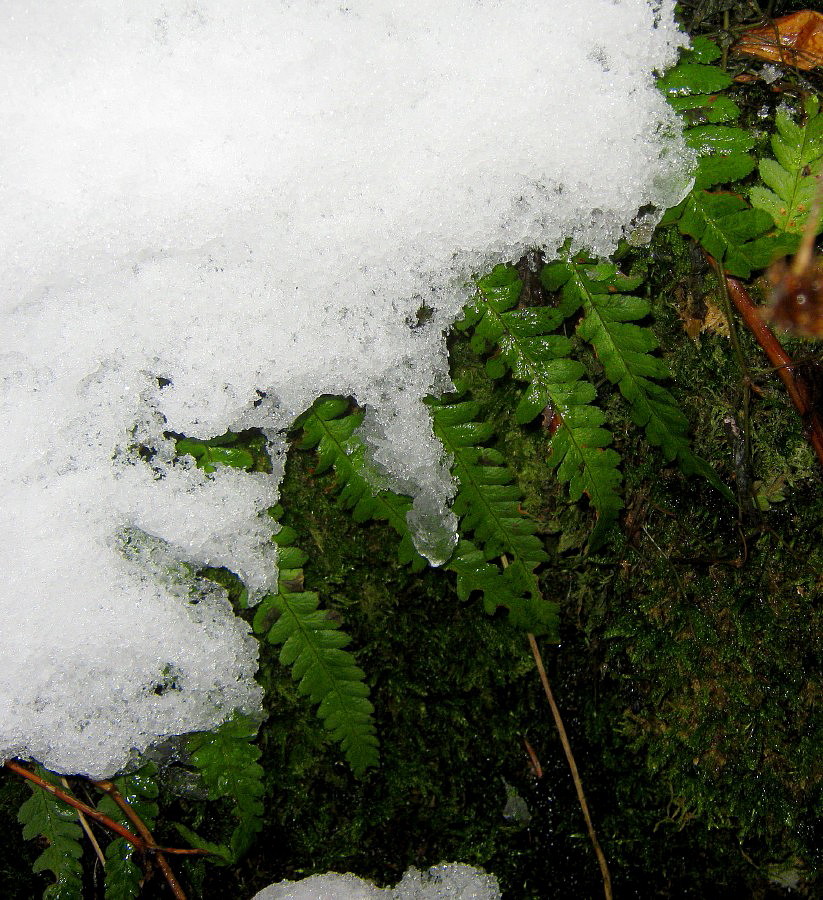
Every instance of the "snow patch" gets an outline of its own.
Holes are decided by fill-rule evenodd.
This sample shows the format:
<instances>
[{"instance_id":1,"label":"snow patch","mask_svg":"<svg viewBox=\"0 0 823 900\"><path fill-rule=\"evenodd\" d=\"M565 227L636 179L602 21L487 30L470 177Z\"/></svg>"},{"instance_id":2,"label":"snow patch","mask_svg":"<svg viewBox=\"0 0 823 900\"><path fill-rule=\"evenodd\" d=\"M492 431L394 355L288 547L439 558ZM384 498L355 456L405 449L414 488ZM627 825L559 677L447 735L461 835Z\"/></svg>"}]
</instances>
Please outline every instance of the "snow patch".
<instances>
[{"instance_id":1,"label":"snow patch","mask_svg":"<svg viewBox=\"0 0 823 900\"><path fill-rule=\"evenodd\" d=\"M454 543L453 484L421 398L449 387L445 336L470 292L471 277L537 246L552 253L567 236L601 254L610 252L642 208L671 206L687 189L689 159L673 115L655 90L653 73L672 63L682 38L672 22L673 1L419 0L415 4L326 0L139 0L33 4L9 0L0 9L0 113L7 138L0 146L0 411L2 415L0 655L0 755L34 756L58 771L110 775L158 736L216 725L235 707L251 711L258 705L254 644L220 592L193 579L192 566L225 566L243 576L254 599L274 585L273 526L265 511L277 501L287 427L321 393L350 395L369 410L365 435L386 483L415 497L412 522L418 545L434 562L443 562ZM276 470L271 476L222 468L208 476L174 455L173 433L205 439L246 427L264 430Z\"/></svg>"},{"instance_id":2,"label":"snow patch","mask_svg":"<svg viewBox=\"0 0 823 900\"><path fill-rule=\"evenodd\" d=\"M401 881L393 888L379 889L369 882L350 874L343 875L334 873L311 876L296 882L285 881L269 886L257 894L251 900L378 900L383 897L387 900L500 900L501 895L497 879L471 866L453 863L433 866L425 874L413 867L406 871Z\"/></svg>"}]
</instances>

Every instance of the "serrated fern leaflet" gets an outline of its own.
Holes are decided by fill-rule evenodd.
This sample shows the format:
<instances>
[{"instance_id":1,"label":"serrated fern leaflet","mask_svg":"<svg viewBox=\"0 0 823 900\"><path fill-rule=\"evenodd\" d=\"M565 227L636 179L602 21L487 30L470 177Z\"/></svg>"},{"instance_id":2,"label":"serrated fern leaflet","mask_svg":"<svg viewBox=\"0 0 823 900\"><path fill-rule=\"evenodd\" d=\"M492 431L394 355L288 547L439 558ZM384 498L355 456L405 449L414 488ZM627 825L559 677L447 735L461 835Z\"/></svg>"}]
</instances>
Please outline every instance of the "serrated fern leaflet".
<instances>
[{"instance_id":1,"label":"serrated fern leaflet","mask_svg":"<svg viewBox=\"0 0 823 900\"><path fill-rule=\"evenodd\" d=\"M513 266L498 266L487 276L478 281L478 290L460 327L473 329L472 346L480 352L496 346L498 352L487 361L486 370L491 377L499 377L509 370L515 378L526 385L515 412L515 420L521 424L529 422L549 408L559 424L550 440L549 465L554 468L560 482L568 485L570 500L576 501L586 494L600 519L590 541L596 546L623 506L619 491L621 480L619 455L611 448L612 434L604 427L606 415L593 403L597 391L586 378L583 364L570 358L571 343L568 338L552 333L565 319L580 307L581 299L565 294L559 307L516 309L522 285Z\"/></svg>"},{"instance_id":2,"label":"serrated fern leaflet","mask_svg":"<svg viewBox=\"0 0 823 900\"><path fill-rule=\"evenodd\" d=\"M21 805L17 819L23 826L23 836L26 841L41 838L48 843L33 864L33 872L51 872L55 880L43 893L44 900L79 900L82 896L82 869L80 861L82 854L82 830L78 820L77 811L53 795L35 785L30 785L33 794ZM35 770L40 777L53 784L59 785L59 777L38 766Z\"/></svg>"},{"instance_id":3,"label":"serrated fern leaflet","mask_svg":"<svg viewBox=\"0 0 823 900\"><path fill-rule=\"evenodd\" d=\"M818 176L823 175L823 115L818 98L811 97L804 104L804 122L796 123L787 109L782 107L777 110L775 122L776 132L770 140L775 159L761 159L759 166L759 173L766 187L755 185L750 192L750 199L753 206L768 213L779 230L793 234L802 234L818 188ZM815 227L817 234L823 226L822 219Z\"/></svg>"},{"instance_id":4,"label":"serrated fern leaflet","mask_svg":"<svg viewBox=\"0 0 823 900\"><path fill-rule=\"evenodd\" d=\"M685 474L700 474L731 500L733 496L707 463L692 452L688 435L688 421L670 392L657 381L669 379L670 371L664 360L653 354L659 344L651 329L636 323L650 314L650 305L646 299L629 293L640 285L641 279L624 276L612 263L595 263L580 257L571 257L566 261L552 264L546 278L556 284L563 282L563 292L578 296L581 304L582 316L576 332L593 347L608 379L616 385L629 405L632 418L636 425L643 427L651 444L660 447L666 460L675 460Z\"/></svg>"},{"instance_id":5,"label":"serrated fern leaflet","mask_svg":"<svg viewBox=\"0 0 823 900\"><path fill-rule=\"evenodd\" d=\"M521 492L499 451L482 445L492 437L491 425L478 421L480 406L477 402L466 401L449 404L442 401L430 401L435 433L454 460L452 471L458 482L458 492L452 509L460 518L460 534L471 534L483 551L478 554L475 545L464 539L448 566L458 573L458 594L465 597L474 589L482 590L486 612L492 612L501 605L507 608L513 623L537 634L550 633L556 638L557 608L542 597L535 573L536 567L549 559L542 542L536 535L537 524L520 509ZM505 570L485 565L490 559L505 556L507 563Z\"/></svg>"},{"instance_id":6,"label":"serrated fern leaflet","mask_svg":"<svg viewBox=\"0 0 823 900\"><path fill-rule=\"evenodd\" d=\"M359 776L378 762L378 742L364 672L357 666L353 655L344 649L351 640L320 607L317 593L303 590L303 566L308 556L294 545L295 535L292 529L283 527L275 538L279 548L279 566L278 593L266 596L261 602L254 618L254 631L280 647L280 661L291 668L299 690L318 706L318 715L335 740L339 742L354 773Z\"/></svg>"},{"instance_id":7,"label":"serrated fern leaflet","mask_svg":"<svg viewBox=\"0 0 823 900\"><path fill-rule=\"evenodd\" d=\"M732 193L707 190L739 181L755 170L756 162L751 152L755 143L749 132L732 124L740 114L739 107L720 93L732 84L731 78L716 65L711 65L720 55L720 51L706 39L698 39L692 51L684 54L680 63L659 80L658 86L668 97L670 103L692 127L685 128L684 137L697 156L694 188L682 203L664 215L663 224L677 224L680 231L696 240L729 274L748 279L753 272L766 267L777 257L793 251L798 241L766 211L772 199L762 194L754 209L741 197ZM787 188L786 180L767 164L765 169Z\"/></svg>"}]
</instances>

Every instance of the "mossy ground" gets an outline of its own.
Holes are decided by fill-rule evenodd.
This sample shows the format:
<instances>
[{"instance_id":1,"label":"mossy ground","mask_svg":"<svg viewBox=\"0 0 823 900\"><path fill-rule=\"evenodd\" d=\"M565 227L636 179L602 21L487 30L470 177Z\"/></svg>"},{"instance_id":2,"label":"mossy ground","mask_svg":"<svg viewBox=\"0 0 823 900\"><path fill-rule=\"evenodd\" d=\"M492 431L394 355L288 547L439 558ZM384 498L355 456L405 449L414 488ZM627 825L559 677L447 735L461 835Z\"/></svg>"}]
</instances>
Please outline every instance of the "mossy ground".
<instances>
[{"instance_id":1,"label":"mossy ground","mask_svg":"<svg viewBox=\"0 0 823 900\"><path fill-rule=\"evenodd\" d=\"M462 339L454 338L455 373L471 387L498 428L498 442L525 489L524 507L536 518L554 558L542 575L543 590L562 604L562 644L542 648L620 897L781 897L771 878L794 870L819 887L816 823L820 814L823 729L819 715L823 497L821 478L795 414L746 334L739 335L749 375L742 371L721 325L692 339L684 329L684 304L708 310L721 303L713 277L674 232L664 232L644 261L663 351L673 366L675 392L694 425L696 447L728 481L759 485L761 500L729 504L701 480L684 478L645 443L606 383L601 386L624 462L627 511L609 547L594 556L584 550L592 519L585 507L568 505L545 465L546 435L540 426L523 430L510 420L518 386L507 382L489 383ZM372 688L382 745L382 766L361 782L353 780L276 660L263 660L271 713L263 732L264 762L270 781L267 827L239 871L209 871L196 893L214 897L241 883L246 894L273 879L332 869L355 871L382 884L396 882L405 867L459 858L497 873L509 898L591 897L599 894L599 877L570 778L523 636L457 599L450 576L432 569L416 576L396 563L393 532L379 524L358 526L337 506L333 475L312 476L313 454L297 452L290 459L282 500L307 552L306 583L344 623ZM532 814L528 823L504 819L505 781L519 792ZM522 738L535 748L544 772L538 780L530 769ZM751 460L733 463L745 419Z\"/></svg>"}]
</instances>

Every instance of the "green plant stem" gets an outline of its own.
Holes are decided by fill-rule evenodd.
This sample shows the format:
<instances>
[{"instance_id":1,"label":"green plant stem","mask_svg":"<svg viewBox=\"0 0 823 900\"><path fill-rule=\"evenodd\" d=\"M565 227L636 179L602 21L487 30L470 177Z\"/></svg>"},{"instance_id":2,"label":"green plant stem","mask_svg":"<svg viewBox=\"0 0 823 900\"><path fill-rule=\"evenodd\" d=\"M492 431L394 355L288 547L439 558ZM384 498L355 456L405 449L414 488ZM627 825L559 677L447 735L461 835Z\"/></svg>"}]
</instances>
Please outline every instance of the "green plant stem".
<instances>
[{"instance_id":1,"label":"green plant stem","mask_svg":"<svg viewBox=\"0 0 823 900\"><path fill-rule=\"evenodd\" d=\"M741 347L736 323L733 317L728 285L723 271L715 259L706 254L715 272L718 282L724 315L728 324L730 341L735 359L743 375L742 382L742 435L743 439L742 458L738 458L738 454L735 450L735 468L737 472L738 504L741 514L751 509L750 481L751 463L751 445L749 423L752 378L751 373Z\"/></svg>"}]
</instances>

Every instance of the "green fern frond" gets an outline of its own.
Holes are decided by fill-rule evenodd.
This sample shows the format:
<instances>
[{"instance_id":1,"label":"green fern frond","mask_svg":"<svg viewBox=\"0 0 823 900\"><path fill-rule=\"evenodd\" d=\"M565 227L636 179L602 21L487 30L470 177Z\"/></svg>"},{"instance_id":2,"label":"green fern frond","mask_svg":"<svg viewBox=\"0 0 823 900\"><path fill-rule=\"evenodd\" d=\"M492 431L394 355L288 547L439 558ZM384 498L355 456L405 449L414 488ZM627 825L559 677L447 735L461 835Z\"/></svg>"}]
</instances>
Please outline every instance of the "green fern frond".
<instances>
[{"instance_id":1,"label":"green fern frond","mask_svg":"<svg viewBox=\"0 0 823 900\"><path fill-rule=\"evenodd\" d=\"M262 826L264 786L262 782L264 771L258 762L261 752L254 743L259 725L247 717L236 715L213 731L193 734L188 739L187 746L192 762L203 779L211 801L227 798L233 805L233 813L237 821L227 847L206 843L189 829L178 827L182 834L195 845L214 852L222 862L230 864L237 861L246 852Z\"/></svg>"},{"instance_id":2,"label":"green fern frond","mask_svg":"<svg viewBox=\"0 0 823 900\"><path fill-rule=\"evenodd\" d=\"M497 450L483 445L492 435L491 425L477 421L480 409L479 403L468 401L452 403L430 400L435 434L453 458L452 472L459 484L452 510L460 517L460 535L473 534L474 541L482 547L479 560L475 555L476 547L464 540L447 566L458 573L458 594L462 598L475 589L483 590L486 612L492 612L501 605L507 608L512 622L534 633L552 633L556 638L557 608L542 597L535 572L536 567L550 558L536 534L537 526L520 508L521 492L502 455ZM508 563L504 572L491 565L487 567L482 563L504 555ZM495 578L495 572L504 579L505 586Z\"/></svg>"},{"instance_id":3,"label":"green fern frond","mask_svg":"<svg viewBox=\"0 0 823 900\"><path fill-rule=\"evenodd\" d=\"M715 185L739 180L754 170L756 163L750 152L755 142L748 132L732 124L739 118L740 109L731 99L721 93L733 84L732 78L717 65L713 65L721 55L719 48L706 38L696 38L691 50L684 53L679 63L657 81L658 88L665 94L670 105L682 115L688 126L683 133L687 143L698 155L694 190L702 190Z\"/></svg>"},{"instance_id":4,"label":"green fern frond","mask_svg":"<svg viewBox=\"0 0 823 900\"><path fill-rule=\"evenodd\" d=\"M500 606L509 611L509 619L513 625L530 632L535 626L534 611L526 606L520 586L508 574L508 568L504 569L486 559L486 554L469 540L460 539L447 565L448 569L457 574L456 588L459 599L466 602L474 591L482 595L485 613L493 615ZM543 608L549 614L541 625L539 633L548 633L556 640L556 615L548 604Z\"/></svg>"},{"instance_id":5,"label":"green fern frond","mask_svg":"<svg viewBox=\"0 0 823 900\"><path fill-rule=\"evenodd\" d=\"M707 463L692 452L688 431L688 421L670 392L659 381L670 378L671 374L664 360L653 354L659 344L651 328L636 324L651 313L648 300L631 293L641 284L642 278L624 276L612 263L594 262L578 255L549 265L545 280L556 286L562 284L563 293L573 295L583 310L576 332L593 347L608 379L617 386L629 405L632 420L645 430L649 442L660 448L666 460L676 460L684 474L700 474L731 500L733 496Z\"/></svg>"},{"instance_id":6,"label":"green fern frond","mask_svg":"<svg viewBox=\"0 0 823 900\"><path fill-rule=\"evenodd\" d=\"M105 848L105 900L131 900L140 896L144 874L141 868L134 863L134 847L122 838L115 838ZM157 766L151 762L132 774L115 778L113 782L122 796L149 829L153 829L158 813L157 799L160 790L156 782ZM96 806L99 811L127 828L133 829L133 824L128 820L123 811L109 795L105 794Z\"/></svg>"},{"instance_id":7,"label":"green fern frond","mask_svg":"<svg viewBox=\"0 0 823 900\"><path fill-rule=\"evenodd\" d=\"M219 465L250 471L271 471L271 461L268 455L266 438L261 434L253 431L238 433L229 431L217 437L204 440L175 435L176 453L181 456L190 455L195 459L196 465L206 473L213 473Z\"/></svg>"},{"instance_id":8,"label":"green fern frond","mask_svg":"<svg viewBox=\"0 0 823 900\"><path fill-rule=\"evenodd\" d=\"M375 490L368 479L368 467L365 445L354 433L362 422L364 413L360 410L350 411L350 401L337 397L320 397L297 424L303 427L303 437L299 445L305 449L315 449L318 455L317 473L333 468L341 488L340 499L344 508L351 510L355 521L362 522L372 519L386 521L401 537L398 553L401 563L411 565L413 571L420 571L429 564L415 549L407 523L406 515L413 505L410 499L387 490Z\"/></svg>"},{"instance_id":9,"label":"green fern frond","mask_svg":"<svg viewBox=\"0 0 823 900\"><path fill-rule=\"evenodd\" d=\"M268 595L261 601L254 619L254 631L280 647L280 661L291 668L299 690L318 706L317 713L335 740L339 742L354 773L359 776L378 763L378 742L364 672L358 667L352 654L344 649L351 639L338 629L340 625L319 608L319 599L317 593L304 591L302 567L308 556L294 545L295 535L292 529L284 526L275 538L279 548L279 588L277 594Z\"/></svg>"},{"instance_id":10,"label":"green fern frond","mask_svg":"<svg viewBox=\"0 0 823 900\"><path fill-rule=\"evenodd\" d=\"M571 294L564 296L559 307L516 309L522 285L513 266L497 266L489 275L479 280L477 293L467 308L465 317L459 327L473 330L472 347L481 352L495 346L499 351L487 361L486 370L491 377L499 377L508 371L526 386L515 412L515 420L522 424L529 422L546 409L551 411L558 424L550 444L549 465L554 468L560 483L568 485L570 500L576 501L586 494L598 515L598 522L589 543L596 547L624 504L619 493L621 478L618 453L610 448L613 435L604 427L605 415L593 402L596 395L593 385L584 379L585 369L581 363L570 358L571 342L563 336L551 333L570 315L579 309L581 301Z\"/></svg>"},{"instance_id":11,"label":"green fern frond","mask_svg":"<svg viewBox=\"0 0 823 900\"><path fill-rule=\"evenodd\" d=\"M731 101L713 92L722 91L732 84L730 77L716 65L710 65L721 53L706 39L700 39L700 43L657 83L673 107L689 122L702 122L685 129L684 137L697 156L694 187L686 199L663 216L662 224L676 224L681 232L693 238L732 275L747 279L754 271L767 267L775 257L792 251L797 244L783 233L775 233L772 217L762 209L752 209L742 197L729 193L711 192L707 189L740 181L754 170L756 162L751 152L755 143L748 131L731 124L739 115L739 108Z\"/></svg>"},{"instance_id":12,"label":"green fern frond","mask_svg":"<svg viewBox=\"0 0 823 900\"><path fill-rule=\"evenodd\" d=\"M776 132L770 141L776 159L761 159L759 166L760 176L767 187L755 186L750 190L750 199L754 207L765 211L772 217L777 228L796 235L802 233L818 188L818 176L823 174L823 115L818 98L811 97L804 104L805 121L801 124L795 123L789 111L784 106L777 110L775 122ZM823 227L823 220L815 225L818 233Z\"/></svg>"},{"instance_id":13,"label":"green fern frond","mask_svg":"<svg viewBox=\"0 0 823 900\"><path fill-rule=\"evenodd\" d=\"M44 900L80 900L82 896L82 867L80 861L83 852L81 843L82 831L76 810L50 793L35 785L30 785L33 794L22 804L18 813L18 820L23 826L23 837L27 840L43 838L48 844L36 859L32 867L34 872L50 871L56 881L47 887L43 894ZM40 777L54 785L61 786L58 777L38 765L35 770Z\"/></svg>"},{"instance_id":14,"label":"green fern frond","mask_svg":"<svg viewBox=\"0 0 823 900\"><path fill-rule=\"evenodd\" d=\"M773 227L771 216L762 210L750 208L742 198L734 194L698 191L691 194L682 206L677 224L681 232L695 239L729 274L742 278L749 278L753 272L767 267L775 257L791 251L797 243L782 241L775 235L769 233ZM664 224L672 219L666 217Z\"/></svg>"}]
</instances>

